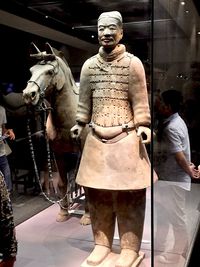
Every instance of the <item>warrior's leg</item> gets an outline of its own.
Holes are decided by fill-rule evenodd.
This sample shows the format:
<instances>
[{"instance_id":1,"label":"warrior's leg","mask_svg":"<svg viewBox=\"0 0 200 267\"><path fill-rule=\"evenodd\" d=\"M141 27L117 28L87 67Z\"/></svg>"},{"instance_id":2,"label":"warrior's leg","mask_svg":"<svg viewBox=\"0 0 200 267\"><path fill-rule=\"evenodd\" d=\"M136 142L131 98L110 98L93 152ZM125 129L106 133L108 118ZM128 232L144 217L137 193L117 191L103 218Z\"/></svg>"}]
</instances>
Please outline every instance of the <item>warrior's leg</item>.
<instances>
[{"instance_id":1,"label":"warrior's leg","mask_svg":"<svg viewBox=\"0 0 200 267\"><path fill-rule=\"evenodd\" d=\"M115 215L113 212L113 201L112 192L107 190L101 190L88 188L89 208L91 219L92 228L94 237L95 245L94 249L90 255L87 259L87 264L94 266L100 264L104 260L111 250L113 239L115 224Z\"/></svg>"},{"instance_id":2,"label":"warrior's leg","mask_svg":"<svg viewBox=\"0 0 200 267\"><path fill-rule=\"evenodd\" d=\"M121 246L121 252L119 258L116 263L115 267L131 267L138 257L142 239L144 220L145 211L146 193L146 189L141 189L143 190L120 192L118 191L116 198L116 209L118 224L119 233Z\"/></svg>"}]
</instances>

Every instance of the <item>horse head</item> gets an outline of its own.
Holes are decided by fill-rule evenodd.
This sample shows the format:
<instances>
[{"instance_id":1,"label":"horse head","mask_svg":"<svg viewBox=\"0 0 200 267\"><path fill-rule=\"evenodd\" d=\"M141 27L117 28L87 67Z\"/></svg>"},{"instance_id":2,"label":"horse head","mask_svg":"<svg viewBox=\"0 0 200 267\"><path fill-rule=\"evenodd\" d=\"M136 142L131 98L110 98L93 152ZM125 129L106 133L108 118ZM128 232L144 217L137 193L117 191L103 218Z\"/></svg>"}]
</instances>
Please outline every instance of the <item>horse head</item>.
<instances>
[{"instance_id":1,"label":"horse head","mask_svg":"<svg viewBox=\"0 0 200 267\"><path fill-rule=\"evenodd\" d=\"M54 49L49 45L51 44L46 43L46 51L41 52L33 42L31 46L35 49L36 53L30 54L30 57L37 60L36 64L30 68L31 76L30 80L27 82L27 86L23 91L23 97L26 104L37 105L40 99L44 97L49 88L55 88L58 90L62 89L66 81L66 77L63 65L64 61L60 57L55 54Z\"/></svg>"}]
</instances>

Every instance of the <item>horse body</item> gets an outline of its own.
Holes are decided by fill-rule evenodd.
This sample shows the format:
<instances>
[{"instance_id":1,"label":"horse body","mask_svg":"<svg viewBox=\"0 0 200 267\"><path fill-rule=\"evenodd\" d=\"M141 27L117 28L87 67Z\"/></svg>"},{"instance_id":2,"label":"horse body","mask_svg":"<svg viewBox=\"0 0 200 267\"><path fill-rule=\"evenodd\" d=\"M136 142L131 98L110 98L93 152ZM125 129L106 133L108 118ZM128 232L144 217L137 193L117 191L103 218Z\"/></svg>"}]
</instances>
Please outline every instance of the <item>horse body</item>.
<instances>
[{"instance_id":1,"label":"horse body","mask_svg":"<svg viewBox=\"0 0 200 267\"><path fill-rule=\"evenodd\" d=\"M75 123L75 119L78 97L78 88L74 80L70 69L67 63L63 57L55 54L53 48L48 44L45 52L40 52L38 48L34 46L37 50L37 53L32 56L39 61L34 66L30 68L31 73L31 77L27 84L27 86L23 91L23 97L25 102L30 105L30 104L35 106L39 104L44 96L50 104L52 109L48 116L46 124L46 129L50 142L51 147L54 152L58 168L61 178L61 180L58 185L61 193L61 197L63 197L67 190L67 178L66 163L64 157L64 153L69 152L75 152L79 149L78 145L71 141L70 130ZM68 219L68 206L67 199L63 200L57 220L60 221L64 221ZM83 138L83 144L85 139Z\"/></svg>"}]
</instances>

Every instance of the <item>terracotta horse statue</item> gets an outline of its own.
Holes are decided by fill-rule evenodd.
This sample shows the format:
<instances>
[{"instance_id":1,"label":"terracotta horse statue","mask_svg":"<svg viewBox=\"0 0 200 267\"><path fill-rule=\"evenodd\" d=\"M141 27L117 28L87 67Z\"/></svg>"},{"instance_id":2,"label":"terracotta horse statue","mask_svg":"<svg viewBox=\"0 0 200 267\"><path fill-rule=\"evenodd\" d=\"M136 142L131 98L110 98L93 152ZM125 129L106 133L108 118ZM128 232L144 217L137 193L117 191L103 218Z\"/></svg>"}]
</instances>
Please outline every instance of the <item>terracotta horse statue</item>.
<instances>
[{"instance_id":1,"label":"terracotta horse statue","mask_svg":"<svg viewBox=\"0 0 200 267\"><path fill-rule=\"evenodd\" d=\"M68 207L69 205L67 198L65 196L67 189L67 178L66 163L64 156L65 152L72 153L77 152L77 150L81 148L71 140L70 133L70 128L74 125L78 96L78 89L68 64L61 52L53 48L47 43L46 46L46 51L41 52L33 42L31 46L35 49L35 53L29 55L33 58L37 60L36 64L30 68L31 77L27 84L27 86L23 91L23 98L26 104L35 106L39 104L44 97L49 102L52 109L48 114L46 122L46 129L47 135L50 141L50 145L55 155L56 161L61 179L58 184L61 199L60 210L56 221L66 221L69 217ZM90 222L89 213L86 211L81 220L81 224L89 224ZM83 147L86 134L84 135L81 140L81 147Z\"/></svg>"}]
</instances>

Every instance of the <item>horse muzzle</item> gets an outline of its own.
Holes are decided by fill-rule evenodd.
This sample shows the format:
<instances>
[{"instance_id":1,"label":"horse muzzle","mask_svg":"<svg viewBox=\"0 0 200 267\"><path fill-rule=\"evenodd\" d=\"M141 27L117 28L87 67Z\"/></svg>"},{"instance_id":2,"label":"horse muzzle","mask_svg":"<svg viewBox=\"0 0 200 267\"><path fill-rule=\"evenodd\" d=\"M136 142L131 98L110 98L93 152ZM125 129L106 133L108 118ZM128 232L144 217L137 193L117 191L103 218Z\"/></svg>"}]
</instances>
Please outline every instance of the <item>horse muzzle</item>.
<instances>
[{"instance_id":1,"label":"horse muzzle","mask_svg":"<svg viewBox=\"0 0 200 267\"><path fill-rule=\"evenodd\" d=\"M23 92L23 98L26 104L29 104L36 105L39 100L39 97L36 91L29 92L25 92L25 89Z\"/></svg>"}]
</instances>

